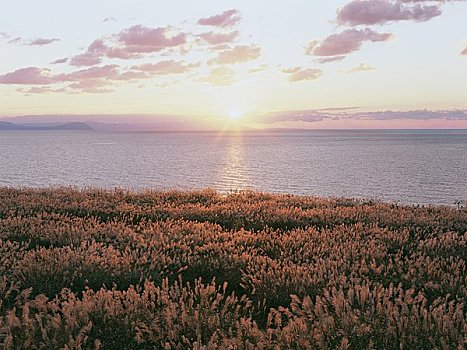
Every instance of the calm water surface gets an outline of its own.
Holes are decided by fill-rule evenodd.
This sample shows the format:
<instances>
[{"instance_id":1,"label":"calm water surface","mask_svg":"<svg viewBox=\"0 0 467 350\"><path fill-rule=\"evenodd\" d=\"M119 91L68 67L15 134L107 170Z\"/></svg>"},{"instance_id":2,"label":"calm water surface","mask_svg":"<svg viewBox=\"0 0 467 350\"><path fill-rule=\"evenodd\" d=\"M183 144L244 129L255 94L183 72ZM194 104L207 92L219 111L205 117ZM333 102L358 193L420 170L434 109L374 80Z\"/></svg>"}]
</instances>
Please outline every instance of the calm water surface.
<instances>
[{"instance_id":1,"label":"calm water surface","mask_svg":"<svg viewBox=\"0 0 467 350\"><path fill-rule=\"evenodd\" d=\"M227 134L222 135L206 133L110 133L71 131L0 131L0 186L22 186L41 187L62 185L84 187L91 186L112 188L113 187L166 189L170 188L187 189L211 187L223 191L246 189L297 194L370 198L410 204L454 204L457 200L467 200L467 130L455 131L327 131Z\"/></svg>"}]
</instances>

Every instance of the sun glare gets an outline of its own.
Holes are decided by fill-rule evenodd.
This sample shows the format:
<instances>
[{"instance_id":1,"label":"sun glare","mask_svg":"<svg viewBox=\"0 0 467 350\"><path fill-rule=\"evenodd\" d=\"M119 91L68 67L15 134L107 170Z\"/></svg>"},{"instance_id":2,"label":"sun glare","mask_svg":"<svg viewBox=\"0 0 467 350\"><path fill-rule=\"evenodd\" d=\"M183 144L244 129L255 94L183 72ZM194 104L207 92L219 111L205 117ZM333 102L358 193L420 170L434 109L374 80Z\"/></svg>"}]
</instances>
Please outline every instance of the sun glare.
<instances>
[{"instance_id":1,"label":"sun glare","mask_svg":"<svg viewBox=\"0 0 467 350\"><path fill-rule=\"evenodd\" d=\"M241 118L242 115L240 111L235 109L231 110L230 110L228 114L229 119L233 120L237 120L237 119Z\"/></svg>"}]
</instances>

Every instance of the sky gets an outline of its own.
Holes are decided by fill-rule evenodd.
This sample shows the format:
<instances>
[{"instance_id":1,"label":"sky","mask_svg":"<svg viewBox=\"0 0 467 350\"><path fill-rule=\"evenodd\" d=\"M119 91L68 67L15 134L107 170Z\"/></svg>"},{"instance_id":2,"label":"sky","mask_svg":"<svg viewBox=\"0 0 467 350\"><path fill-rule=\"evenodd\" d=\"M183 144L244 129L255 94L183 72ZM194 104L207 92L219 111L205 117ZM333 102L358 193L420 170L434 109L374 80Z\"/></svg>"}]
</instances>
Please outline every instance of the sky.
<instances>
[{"instance_id":1,"label":"sky","mask_svg":"<svg viewBox=\"0 0 467 350\"><path fill-rule=\"evenodd\" d=\"M0 117L34 116L57 115L67 121L66 115L115 117L139 120L184 120L205 125L221 125L225 122L258 128L290 127L295 128L467 128L467 1L384 0L270 1L214 1L102 0L96 1L16 0L4 2L0 16Z\"/></svg>"}]
</instances>

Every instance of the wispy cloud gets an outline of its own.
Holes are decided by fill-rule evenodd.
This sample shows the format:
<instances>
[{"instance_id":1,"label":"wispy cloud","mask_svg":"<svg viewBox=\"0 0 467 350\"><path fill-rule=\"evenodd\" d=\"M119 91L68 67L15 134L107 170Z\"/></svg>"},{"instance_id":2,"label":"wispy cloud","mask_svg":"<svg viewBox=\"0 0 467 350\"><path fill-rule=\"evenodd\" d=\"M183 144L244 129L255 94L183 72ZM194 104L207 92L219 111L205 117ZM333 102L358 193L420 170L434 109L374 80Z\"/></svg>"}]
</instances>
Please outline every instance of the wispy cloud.
<instances>
[{"instance_id":1,"label":"wispy cloud","mask_svg":"<svg viewBox=\"0 0 467 350\"><path fill-rule=\"evenodd\" d=\"M321 57L316 60L316 61L320 63L324 63L335 62L343 60L346 56L344 55L339 55L337 56Z\"/></svg>"},{"instance_id":2,"label":"wispy cloud","mask_svg":"<svg viewBox=\"0 0 467 350\"><path fill-rule=\"evenodd\" d=\"M51 62L50 64L63 64L68 62L68 58L62 58Z\"/></svg>"},{"instance_id":3,"label":"wispy cloud","mask_svg":"<svg viewBox=\"0 0 467 350\"><path fill-rule=\"evenodd\" d=\"M372 71L376 69L376 68L367 64L363 63L360 64L347 71L346 73L355 73L367 71Z\"/></svg>"},{"instance_id":4,"label":"wispy cloud","mask_svg":"<svg viewBox=\"0 0 467 350\"><path fill-rule=\"evenodd\" d=\"M210 31L212 32L208 32L200 34L198 36L207 42L212 45L216 45L233 42L239 34L239 32L238 31L234 31L226 33L217 33Z\"/></svg>"},{"instance_id":5,"label":"wispy cloud","mask_svg":"<svg viewBox=\"0 0 467 350\"><path fill-rule=\"evenodd\" d=\"M239 45L231 49L224 50L219 52L217 57L213 59L208 62L209 65L216 64L232 64L245 62L259 58L261 54L261 48L254 46L243 45Z\"/></svg>"},{"instance_id":6,"label":"wispy cloud","mask_svg":"<svg viewBox=\"0 0 467 350\"><path fill-rule=\"evenodd\" d=\"M283 70L281 71L289 75L288 80L292 82L296 82L306 80L315 80L322 76L323 72L319 69L310 68L295 67L291 68L281 69Z\"/></svg>"},{"instance_id":7,"label":"wispy cloud","mask_svg":"<svg viewBox=\"0 0 467 350\"><path fill-rule=\"evenodd\" d=\"M52 44L52 43L60 41L60 39L56 38L43 38L29 39L25 39L21 37L16 37L8 41L9 44L17 44L29 46L44 46ZM10 36L6 36L7 38Z\"/></svg>"},{"instance_id":8,"label":"wispy cloud","mask_svg":"<svg viewBox=\"0 0 467 350\"><path fill-rule=\"evenodd\" d=\"M232 85L235 81L235 76L236 74L234 70L225 66L222 66L211 69L208 75L204 76L199 79L200 82L208 83L214 86L223 86Z\"/></svg>"},{"instance_id":9,"label":"wispy cloud","mask_svg":"<svg viewBox=\"0 0 467 350\"><path fill-rule=\"evenodd\" d=\"M185 62L170 60L162 61L155 63L149 63L136 65L130 68L134 71L138 71L147 73L151 75L156 75L179 74L184 73L190 70L199 66L199 64L186 64Z\"/></svg>"},{"instance_id":10,"label":"wispy cloud","mask_svg":"<svg viewBox=\"0 0 467 350\"><path fill-rule=\"evenodd\" d=\"M364 42L381 42L390 40L392 37L392 33L382 33L376 32L369 28L362 29L348 29L336 34L331 35L321 41L315 40L309 43L305 50L306 53L310 55L319 56L330 57L334 59L342 59L347 54L359 50Z\"/></svg>"},{"instance_id":11,"label":"wispy cloud","mask_svg":"<svg viewBox=\"0 0 467 350\"><path fill-rule=\"evenodd\" d=\"M199 19L198 24L202 25L220 27L227 27L232 26L239 22L241 18L239 11L235 9L231 9L223 12L223 13L216 15Z\"/></svg>"},{"instance_id":12,"label":"wispy cloud","mask_svg":"<svg viewBox=\"0 0 467 350\"><path fill-rule=\"evenodd\" d=\"M34 87L26 88L18 88L17 91L27 95L34 94L40 94L55 93L59 93L66 92L66 88L54 89L49 86L32 86Z\"/></svg>"},{"instance_id":13,"label":"wispy cloud","mask_svg":"<svg viewBox=\"0 0 467 350\"><path fill-rule=\"evenodd\" d=\"M311 123L326 120L377 120L381 121L396 120L458 120L467 121L467 110L423 110L401 111L388 110L371 112L363 112L353 111L354 108L343 108L341 109L327 109L305 110L281 111L266 114L262 116L261 121L265 123L290 122L307 122Z\"/></svg>"},{"instance_id":14,"label":"wispy cloud","mask_svg":"<svg viewBox=\"0 0 467 350\"><path fill-rule=\"evenodd\" d=\"M45 38L38 38L28 42L26 45L35 46L43 46L48 45L61 40L57 38L49 38L51 39Z\"/></svg>"}]
</instances>

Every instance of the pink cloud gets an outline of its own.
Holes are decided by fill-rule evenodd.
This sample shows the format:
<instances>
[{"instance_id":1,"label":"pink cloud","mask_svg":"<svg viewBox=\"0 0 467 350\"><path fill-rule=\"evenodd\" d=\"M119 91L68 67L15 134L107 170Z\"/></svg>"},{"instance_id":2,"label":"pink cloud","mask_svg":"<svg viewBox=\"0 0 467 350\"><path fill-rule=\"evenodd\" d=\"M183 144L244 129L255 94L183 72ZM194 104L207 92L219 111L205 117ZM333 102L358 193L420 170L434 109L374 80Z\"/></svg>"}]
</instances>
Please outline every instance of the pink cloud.
<instances>
[{"instance_id":1,"label":"pink cloud","mask_svg":"<svg viewBox=\"0 0 467 350\"><path fill-rule=\"evenodd\" d=\"M52 84L54 81L50 74L50 70L46 69L34 67L25 68L19 69L13 72L0 75L0 84L7 84L30 85L43 85Z\"/></svg>"},{"instance_id":2,"label":"pink cloud","mask_svg":"<svg viewBox=\"0 0 467 350\"><path fill-rule=\"evenodd\" d=\"M216 64L229 64L240 63L256 59L261 56L261 50L259 47L243 45L240 45L228 50L226 50L219 52L217 57L207 62L209 65Z\"/></svg>"},{"instance_id":3,"label":"pink cloud","mask_svg":"<svg viewBox=\"0 0 467 350\"><path fill-rule=\"evenodd\" d=\"M124 30L118 34L118 41L123 44L125 51L133 53L150 53L160 51L166 48L178 46L186 43L186 34L182 33L171 36L168 28L148 28L140 25L136 25Z\"/></svg>"},{"instance_id":4,"label":"pink cloud","mask_svg":"<svg viewBox=\"0 0 467 350\"><path fill-rule=\"evenodd\" d=\"M93 66L101 63L103 57L126 59L137 58L142 57L143 54L158 52L169 48L173 48L185 44L187 35L185 33L181 33L174 35L170 35L169 28L148 28L140 25L136 25L122 31L114 37L115 43L106 43L101 39L95 40L88 48L86 52L75 56L70 60L70 64L76 66Z\"/></svg>"},{"instance_id":5,"label":"pink cloud","mask_svg":"<svg viewBox=\"0 0 467 350\"><path fill-rule=\"evenodd\" d=\"M342 55L340 56L334 56L326 57L322 57L316 60L320 63L327 63L332 62L339 61L343 60L346 56Z\"/></svg>"},{"instance_id":6,"label":"pink cloud","mask_svg":"<svg viewBox=\"0 0 467 350\"><path fill-rule=\"evenodd\" d=\"M292 121L297 122L316 122L324 120L413 120L418 120L422 121L433 120L456 120L467 121L467 110L423 110L401 111L385 110L387 111L361 112L352 112L352 108L343 108L342 110L338 109L295 110L274 112L263 115L263 121L268 123Z\"/></svg>"},{"instance_id":7,"label":"pink cloud","mask_svg":"<svg viewBox=\"0 0 467 350\"><path fill-rule=\"evenodd\" d=\"M108 48L102 39L97 39L90 44L86 52L82 54L77 55L71 58L70 63L71 65L79 67L84 66L92 66L101 63L101 58L107 53Z\"/></svg>"},{"instance_id":8,"label":"pink cloud","mask_svg":"<svg viewBox=\"0 0 467 350\"><path fill-rule=\"evenodd\" d=\"M305 48L305 52L310 55L330 57L331 56L342 56L360 49L363 43L367 41L374 42L388 41L392 37L391 33L379 33L367 28L361 30L357 29L348 29L340 33L331 35L321 41L313 41Z\"/></svg>"},{"instance_id":9,"label":"pink cloud","mask_svg":"<svg viewBox=\"0 0 467 350\"><path fill-rule=\"evenodd\" d=\"M366 25L382 24L393 21L411 20L419 22L427 21L442 14L438 5L426 5L416 4L404 5L401 1L383 0L353 0L342 8L337 11L337 22L340 24L353 26ZM421 2L423 1L405 1L406 3Z\"/></svg>"},{"instance_id":10,"label":"pink cloud","mask_svg":"<svg viewBox=\"0 0 467 350\"><path fill-rule=\"evenodd\" d=\"M16 90L27 95L30 94L40 94L53 93L57 93L66 92L66 88L54 89L50 88L52 87L46 86L35 86L27 89L19 88Z\"/></svg>"},{"instance_id":11,"label":"pink cloud","mask_svg":"<svg viewBox=\"0 0 467 350\"><path fill-rule=\"evenodd\" d=\"M232 26L237 23L241 19L239 11L235 9L230 9L232 10L227 10L220 14L204 18L201 18L198 22L198 24L203 25L213 26L220 27L225 27Z\"/></svg>"},{"instance_id":12,"label":"pink cloud","mask_svg":"<svg viewBox=\"0 0 467 350\"><path fill-rule=\"evenodd\" d=\"M95 89L105 87L112 85L112 82L104 79L96 78L88 78L90 79L79 80L67 86L70 88L83 90L84 89Z\"/></svg>"},{"instance_id":13,"label":"pink cloud","mask_svg":"<svg viewBox=\"0 0 467 350\"><path fill-rule=\"evenodd\" d=\"M467 45L461 53L461 55L467 55Z\"/></svg>"},{"instance_id":14,"label":"pink cloud","mask_svg":"<svg viewBox=\"0 0 467 350\"><path fill-rule=\"evenodd\" d=\"M322 76L323 72L319 69L315 69L311 68L305 69L301 67L292 67L294 68L289 68L281 70L285 73L290 75L289 76L288 80L292 82L296 82L306 80L315 80Z\"/></svg>"},{"instance_id":15,"label":"pink cloud","mask_svg":"<svg viewBox=\"0 0 467 350\"><path fill-rule=\"evenodd\" d=\"M233 42L232 41L238 36L239 32L237 31L231 31L233 32L225 33L219 33L209 32L200 34L199 36L207 42L212 45L216 45Z\"/></svg>"},{"instance_id":16,"label":"pink cloud","mask_svg":"<svg viewBox=\"0 0 467 350\"><path fill-rule=\"evenodd\" d=\"M32 40L26 45L37 46L41 46L48 45L54 42L60 41L60 39L56 38L46 39L48 38L40 38Z\"/></svg>"},{"instance_id":17,"label":"pink cloud","mask_svg":"<svg viewBox=\"0 0 467 350\"><path fill-rule=\"evenodd\" d=\"M98 67L92 67L87 69L76 71L71 73L67 73L58 75L54 78L57 82L64 81L80 81L100 78L107 79L111 79L118 78L120 74L118 69L118 65L112 64L114 65L109 65Z\"/></svg>"},{"instance_id":18,"label":"pink cloud","mask_svg":"<svg viewBox=\"0 0 467 350\"><path fill-rule=\"evenodd\" d=\"M179 74L184 73L188 71L192 68L199 66L195 64L186 64L182 62L171 60L166 61L161 61L153 64L149 63L133 66L132 69L133 70L145 72L151 74L161 75L172 74Z\"/></svg>"}]
</instances>

